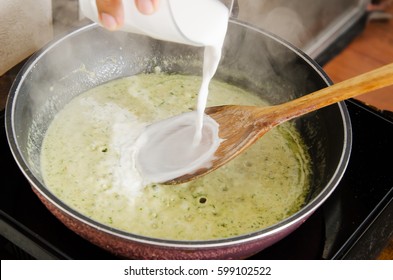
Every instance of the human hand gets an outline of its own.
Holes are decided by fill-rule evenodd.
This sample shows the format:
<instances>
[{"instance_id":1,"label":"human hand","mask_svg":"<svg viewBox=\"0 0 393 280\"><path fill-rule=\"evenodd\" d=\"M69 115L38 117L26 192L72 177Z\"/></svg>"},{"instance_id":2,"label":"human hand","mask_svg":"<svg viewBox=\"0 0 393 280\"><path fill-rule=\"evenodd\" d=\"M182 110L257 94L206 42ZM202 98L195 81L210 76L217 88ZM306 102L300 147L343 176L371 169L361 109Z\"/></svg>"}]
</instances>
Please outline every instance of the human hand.
<instances>
[{"instance_id":1,"label":"human hand","mask_svg":"<svg viewBox=\"0 0 393 280\"><path fill-rule=\"evenodd\" d=\"M106 28L110 30L117 30L123 25L124 21L124 12L122 2L121 0L96 0L97 10L98 8L99 19L102 25ZM154 13L157 9L159 0L135 0L135 4L138 9L142 14L149 15Z\"/></svg>"}]
</instances>

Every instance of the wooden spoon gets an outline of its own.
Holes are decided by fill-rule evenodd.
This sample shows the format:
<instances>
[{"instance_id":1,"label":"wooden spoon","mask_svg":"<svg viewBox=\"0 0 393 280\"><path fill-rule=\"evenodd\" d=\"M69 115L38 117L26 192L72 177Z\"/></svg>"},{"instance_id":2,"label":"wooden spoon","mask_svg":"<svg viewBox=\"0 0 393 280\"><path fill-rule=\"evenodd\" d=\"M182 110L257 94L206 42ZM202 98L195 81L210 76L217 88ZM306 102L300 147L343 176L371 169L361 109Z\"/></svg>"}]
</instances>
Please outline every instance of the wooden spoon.
<instances>
[{"instance_id":1,"label":"wooden spoon","mask_svg":"<svg viewBox=\"0 0 393 280\"><path fill-rule=\"evenodd\" d=\"M219 125L219 137L223 140L215 153L215 157L210 168L202 168L191 174L186 174L166 182L164 184L177 184L186 182L202 176L220 167L241 153L272 128L284 122L305 114L346 99L388 86L393 84L393 63L388 65L333 85L296 99L283 104L265 107L229 105L219 106L206 108L205 113L214 119Z\"/></svg>"}]
</instances>

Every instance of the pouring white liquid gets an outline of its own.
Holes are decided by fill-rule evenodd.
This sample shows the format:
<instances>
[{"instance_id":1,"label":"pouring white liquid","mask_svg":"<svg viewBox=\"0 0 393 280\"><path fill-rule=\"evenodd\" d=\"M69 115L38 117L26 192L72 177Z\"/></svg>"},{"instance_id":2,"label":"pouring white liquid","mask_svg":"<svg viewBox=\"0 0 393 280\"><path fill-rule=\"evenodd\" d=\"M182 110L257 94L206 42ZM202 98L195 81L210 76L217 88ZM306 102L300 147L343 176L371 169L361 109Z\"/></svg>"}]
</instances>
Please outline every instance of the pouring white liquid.
<instances>
[{"instance_id":1,"label":"pouring white liquid","mask_svg":"<svg viewBox=\"0 0 393 280\"><path fill-rule=\"evenodd\" d=\"M138 168L147 182L164 182L185 174L193 173L200 168L208 168L212 158L221 141L218 135L218 124L211 118L204 114L207 102L210 82L216 72L221 56L221 51L227 27L228 10L219 2L217 2L216 18L210 17L215 21L210 23L215 27L210 34L206 29L195 29L196 37L201 41L205 38L206 46L204 51L203 74L201 86L198 95L197 111L195 115L189 113L180 115L174 118L151 125L141 136L137 144L139 147L136 160ZM211 9L210 5L206 9Z\"/></svg>"},{"instance_id":2,"label":"pouring white liquid","mask_svg":"<svg viewBox=\"0 0 393 280\"><path fill-rule=\"evenodd\" d=\"M163 182L185 174L192 173L202 167L209 168L209 163L220 142L218 134L218 124L212 119L204 114L207 102L210 82L216 72L221 56L222 46L227 30L229 11L221 2L214 0L190 1L177 0L171 1L176 9L174 13L183 17L177 17L177 23L188 38L205 46L203 68L203 78L198 95L197 114L183 114L155 125L150 126L141 136L137 144L139 147L136 160L138 168L147 182ZM194 11L193 15L182 12L184 11ZM195 15L204 17L195 19Z\"/></svg>"},{"instance_id":3,"label":"pouring white liquid","mask_svg":"<svg viewBox=\"0 0 393 280\"><path fill-rule=\"evenodd\" d=\"M228 25L229 10L220 0L161 0L159 10L151 16L140 15L137 11L134 1L123 1L125 12L125 23L122 30L137 33L146 34L155 38L204 47L203 77L198 96L197 114L190 118L190 114L180 116L170 122L166 121L164 125L160 124L150 126L141 136L137 143L137 164L143 176L147 182L163 182L194 171L202 167L206 167L219 144L218 127L214 120L204 115L204 111L206 107L210 82L216 71L221 57L221 52ZM95 0L81 0L82 11L93 20L98 21L97 10L90 7L95 6ZM176 131L176 137L170 134Z\"/></svg>"}]
</instances>

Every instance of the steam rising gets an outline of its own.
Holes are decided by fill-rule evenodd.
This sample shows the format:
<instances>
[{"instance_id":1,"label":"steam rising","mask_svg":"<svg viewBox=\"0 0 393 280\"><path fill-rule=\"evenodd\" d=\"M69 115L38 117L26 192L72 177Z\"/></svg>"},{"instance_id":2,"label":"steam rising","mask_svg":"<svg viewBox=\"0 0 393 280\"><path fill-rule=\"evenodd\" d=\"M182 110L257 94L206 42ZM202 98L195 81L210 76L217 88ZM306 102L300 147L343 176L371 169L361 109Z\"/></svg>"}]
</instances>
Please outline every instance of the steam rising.
<instances>
[{"instance_id":1,"label":"steam rising","mask_svg":"<svg viewBox=\"0 0 393 280\"><path fill-rule=\"evenodd\" d=\"M301 49L313 58L317 55L315 48L326 48L326 40L330 40L335 36L332 32L340 33L345 30L347 22L355 20L358 15L355 11L359 11L362 15L362 6L369 1L351 0L295 0L291 1L285 0L238 0L239 6L239 14L238 18L242 20L279 36Z\"/></svg>"},{"instance_id":2,"label":"steam rising","mask_svg":"<svg viewBox=\"0 0 393 280\"><path fill-rule=\"evenodd\" d=\"M307 32L300 17L294 10L290 8L291 4L286 1L280 5L277 4L278 1L262 1L264 2L249 0L245 1L239 0L239 19L244 20L275 34L287 40L296 46L301 47L304 41L304 38L307 37Z\"/></svg>"}]
</instances>

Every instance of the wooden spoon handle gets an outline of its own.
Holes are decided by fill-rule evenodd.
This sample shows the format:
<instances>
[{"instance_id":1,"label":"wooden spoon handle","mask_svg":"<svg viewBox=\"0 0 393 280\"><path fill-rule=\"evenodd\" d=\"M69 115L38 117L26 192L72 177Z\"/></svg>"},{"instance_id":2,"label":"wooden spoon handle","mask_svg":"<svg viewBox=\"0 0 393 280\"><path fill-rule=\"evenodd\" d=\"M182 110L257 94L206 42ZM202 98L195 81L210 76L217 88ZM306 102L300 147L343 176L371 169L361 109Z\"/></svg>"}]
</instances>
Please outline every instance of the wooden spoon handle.
<instances>
[{"instance_id":1,"label":"wooden spoon handle","mask_svg":"<svg viewBox=\"0 0 393 280\"><path fill-rule=\"evenodd\" d=\"M277 122L279 123L335 103L341 101L388 86L393 84L393 63L387 65L336 84L330 86L280 105L274 106L276 115L282 115L283 117Z\"/></svg>"}]
</instances>

